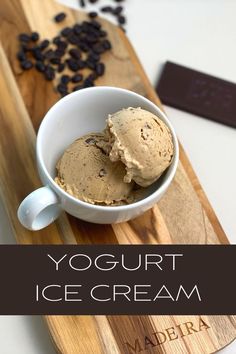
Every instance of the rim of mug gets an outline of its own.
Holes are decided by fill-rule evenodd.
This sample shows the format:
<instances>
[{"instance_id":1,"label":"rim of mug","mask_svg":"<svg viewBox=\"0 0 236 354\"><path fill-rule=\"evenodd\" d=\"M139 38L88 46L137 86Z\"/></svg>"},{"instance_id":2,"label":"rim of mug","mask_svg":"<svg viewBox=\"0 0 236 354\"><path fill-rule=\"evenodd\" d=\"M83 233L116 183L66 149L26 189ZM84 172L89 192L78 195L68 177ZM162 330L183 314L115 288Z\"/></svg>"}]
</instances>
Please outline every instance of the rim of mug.
<instances>
[{"instance_id":1,"label":"rim of mug","mask_svg":"<svg viewBox=\"0 0 236 354\"><path fill-rule=\"evenodd\" d=\"M40 125L37 136L36 145L36 153L38 161L43 169L43 173L45 174L53 189L55 189L66 198L83 206L97 210L109 211L120 210L127 210L135 208L143 205L148 203L162 193L170 184L173 179L177 169L179 158L179 149L178 140L174 129L172 125L164 112L155 104L148 99L132 91L126 89L109 86L99 86L95 87L86 88L82 90L74 92L62 98L53 105L48 111L45 115ZM63 105L73 97L82 94L86 94L86 92L93 90L105 90L121 92L132 95L144 101L158 111L158 117L164 121L170 129L173 141L174 147L174 153L172 161L168 169L172 169L167 179L153 192L147 196L142 199L130 204L124 205L114 206L98 205L89 203L81 200L71 195L62 189L54 180L51 176L46 167L44 161L42 154L41 146L42 146L41 140L43 139L43 132L48 121L52 119L52 113L56 106Z\"/></svg>"}]
</instances>

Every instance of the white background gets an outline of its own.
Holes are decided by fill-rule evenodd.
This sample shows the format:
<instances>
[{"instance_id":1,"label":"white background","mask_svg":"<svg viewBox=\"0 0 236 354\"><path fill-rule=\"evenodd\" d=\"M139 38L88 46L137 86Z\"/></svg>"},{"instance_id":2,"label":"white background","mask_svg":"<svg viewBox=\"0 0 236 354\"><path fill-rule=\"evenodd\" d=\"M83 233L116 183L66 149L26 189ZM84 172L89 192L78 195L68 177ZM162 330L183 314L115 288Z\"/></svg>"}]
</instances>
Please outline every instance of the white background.
<instances>
[{"instance_id":1,"label":"white background","mask_svg":"<svg viewBox=\"0 0 236 354\"><path fill-rule=\"evenodd\" d=\"M236 83L236 0L126 0L126 11L128 19L128 34L147 73L151 83L155 86L165 60L169 60L231 81ZM236 157L236 130L169 107L164 107L177 132L178 136L186 151L205 191L231 243L236 243ZM0 354L56 354L41 317L23 316L0 316ZM0 199L0 243L14 243L9 224L2 204ZM225 354L231 354L236 353L236 342L221 351ZM78 0L61 0L61 1L76 8ZM110 0L101 0L99 4L110 4Z\"/></svg>"}]
</instances>

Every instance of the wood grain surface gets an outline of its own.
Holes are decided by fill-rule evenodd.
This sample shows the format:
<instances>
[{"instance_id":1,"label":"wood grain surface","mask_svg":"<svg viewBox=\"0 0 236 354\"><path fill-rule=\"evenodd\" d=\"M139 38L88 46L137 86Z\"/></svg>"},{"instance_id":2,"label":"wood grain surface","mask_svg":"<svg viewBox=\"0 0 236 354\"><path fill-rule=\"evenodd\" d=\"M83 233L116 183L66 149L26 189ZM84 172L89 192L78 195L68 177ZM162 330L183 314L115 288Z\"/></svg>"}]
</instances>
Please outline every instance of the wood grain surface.
<instances>
[{"instance_id":1,"label":"wood grain surface","mask_svg":"<svg viewBox=\"0 0 236 354\"><path fill-rule=\"evenodd\" d=\"M16 59L17 36L20 32L39 31L44 38L53 38L64 25L71 25L86 18L86 14L66 8L52 0L0 0L0 134L0 195L3 201L18 243L25 244L152 244L162 243L207 244L229 243L182 148L179 166L175 179L168 191L159 203L154 208L135 220L126 223L111 225L95 225L84 222L63 213L57 222L42 231L32 232L23 228L17 220L16 213L19 204L26 195L41 185L37 174L35 162L35 133L44 115L51 105L59 99L51 82L46 82L39 73L34 70L23 73ZM236 338L236 319L232 316L52 316L46 316L46 320L53 340L59 352L67 354L82 353L184 353L213 353L229 343ZM98 80L98 85L108 85L126 88L145 96L160 106L160 102L149 82L127 38L123 32L105 20L101 20L109 35L114 49L103 56L107 68L106 75ZM68 15L63 25L54 23L51 18L60 11L65 11ZM175 331L177 338L173 339L171 332Z\"/></svg>"}]
</instances>

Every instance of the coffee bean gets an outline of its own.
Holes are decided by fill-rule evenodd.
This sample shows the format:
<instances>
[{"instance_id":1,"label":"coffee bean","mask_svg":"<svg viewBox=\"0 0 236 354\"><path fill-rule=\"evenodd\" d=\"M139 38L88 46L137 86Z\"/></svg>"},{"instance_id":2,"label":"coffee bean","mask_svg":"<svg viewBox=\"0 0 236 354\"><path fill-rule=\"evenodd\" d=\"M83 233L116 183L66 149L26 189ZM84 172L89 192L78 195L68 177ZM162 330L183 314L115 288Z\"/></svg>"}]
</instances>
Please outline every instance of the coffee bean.
<instances>
[{"instance_id":1,"label":"coffee bean","mask_svg":"<svg viewBox=\"0 0 236 354\"><path fill-rule=\"evenodd\" d=\"M117 7L113 9L113 14L116 15L120 15L123 10L123 7L121 6L117 6Z\"/></svg>"},{"instance_id":2,"label":"coffee bean","mask_svg":"<svg viewBox=\"0 0 236 354\"><path fill-rule=\"evenodd\" d=\"M98 21L94 20L93 20L89 23L96 29L100 29L101 27L101 25Z\"/></svg>"},{"instance_id":3,"label":"coffee bean","mask_svg":"<svg viewBox=\"0 0 236 354\"><path fill-rule=\"evenodd\" d=\"M93 87L94 85L93 79L92 81L91 78L86 78L84 81L83 86L84 88Z\"/></svg>"},{"instance_id":4,"label":"coffee bean","mask_svg":"<svg viewBox=\"0 0 236 354\"><path fill-rule=\"evenodd\" d=\"M61 83L57 85L57 89L59 93L67 93L68 89L67 91L67 86Z\"/></svg>"},{"instance_id":5,"label":"coffee bean","mask_svg":"<svg viewBox=\"0 0 236 354\"><path fill-rule=\"evenodd\" d=\"M92 49L94 53L95 52L97 54L101 54L105 51L102 45L98 43L99 44L94 45Z\"/></svg>"},{"instance_id":6,"label":"coffee bean","mask_svg":"<svg viewBox=\"0 0 236 354\"><path fill-rule=\"evenodd\" d=\"M86 43L81 43L80 42L79 47L83 52L87 52L91 49L90 48Z\"/></svg>"},{"instance_id":7,"label":"coffee bean","mask_svg":"<svg viewBox=\"0 0 236 354\"><path fill-rule=\"evenodd\" d=\"M86 66L86 62L82 60L80 60L78 61L79 69L84 69Z\"/></svg>"},{"instance_id":8,"label":"coffee bean","mask_svg":"<svg viewBox=\"0 0 236 354\"><path fill-rule=\"evenodd\" d=\"M88 14L90 18L96 18L98 16L97 12L93 11L91 12L88 13Z\"/></svg>"},{"instance_id":9,"label":"coffee bean","mask_svg":"<svg viewBox=\"0 0 236 354\"><path fill-rule=\"evenodd\" d=\"M57 37L54 37L52 42L57 45L61 40L61 37L59 36L55 36Z\"/></svg>"},{"instance_id":10,"label":"coffee bean","mask_svg":"<svg viewBox=\"0 0 236 354\"><path fill-rule=\"evenodd\" d=\"M94 72L90 74L89 74L87 78L92 81L95 81L98 77L96 73Z\"/></svg>"},{"instance_id":11,"label":"coffee bean","mask_svg":"<svg viewBox=\"0 0 236 354\"><path fill-rule=\"evenodd\" d=\"M47 81L52 81L55 77L55 73L52 67L51 66L47 66L44 73L44 76Z\"/></svg>"},{"instance_id":12,"label":"coffee bean","mask_svg":"<svg viewBox=\"0 0 236 354\"><path fill-rule=\"evenodd\" d=\"M126 23L126 20L124 16L123 15L119 15L118 18L118 22L121 26L122 25Z\"/></svg>"},{"instance_id":13,"label":"coffee bean","mask_svg":"<svg viewBox=\"0 0 236 354\"><path fill-rule=\"evenodd\" d=\"M92 35L88 35L85 40L86 40L86 41L88 45L97 43L98 40L96 36Z\"/></svg>"},{"instance_id":14,"label":"coffee bean","mask_svg":"<svg viewBox=\"0 0 236 354\"><path fill-rule=\"evenodd\" d=\"M60 13L59 13L54 17L54 21L58 23L63 21L66 17L66 14L62 12Z\"/></svg>"},{"instance_id":15,"label":"coffee bean","mask_svg":"<svg viewBox=\"0 0 236 354\"><path fill-rule=\"evenodd\" d=\"M85 7L86 5L85 6L85 1L83 0L79 0L79 3L81 7Z\"/></svg>"},{"instance_id":16,"label":"coffee bean","mask_svg":"<svg viewBox=\"0 0 236 354\"><path fill-rule=\"evenodd\" d=\"M37 32L33 32L31 35L31 39L34 43L35 42L39 40L39 34Z\"/></svg>"},{"instance_id":17,"label":"coffee bean","mask_svg":"<svg viewBox=\"0 0 236 354\"><path fill-rule=\"evenodd\" d=\"M65 51L64 50L56 49L53 53L54 57L61 58L65 55Z\"/></svg>"},{"instance_id":18,"label":"coffee bean","mask_svg":"<svg viewBox=\"0 0 236 354\"><path fill-rule=\"evenodd\" d=\"M79 35L82 33L82 26L78 24L76 24L75 26L74 24L73 30L74 34Z\"/></svg>"},{"instance_id":19,"label":"coffee bean","mask_svg":"<svg viewBox=\"0 0 236 354\"><path fill-rule=\"evenodd\" d=\"M22 50L21 50L17 53L17 57L19 61L25 61L26 59L26 55L24 51Z\"/></svg>"},{"instance_id":20,"label":"coffee bean","mask_svg":"<svg viewBox=\"0 0 236 354\"><path fill-rule=\"evenodd\" d=\"M71 79L71 80L73 83L77 83L81 81L82 81L83 77L83 75L79 74L74 75Z\"/></svg>"},{"instance_id":21,"label":"coffee bean","mask_svg":"<svg viewBox=\"0 0 236 354\"><path fill-rule=\"evenodd\" d=\"M77 61L73 59L68 59L67 62L67 64L70 70L75 72L80 68L79 65L78 61Z\"/></svg>"},{"instance_id":22,"label":"coffee bean","mask_svg":"<svg viewBox=\"0 0 236 354\"><path fill-rule=\"evenodd\" d=\"M77 91L84 88L83 87L82 85L76 85L78 86L74 86L73 91Z\"/></svg>"},{"instance_id":23,"label":"coffee bean","mask_svg":"<svg viewBox=\"0 0 236 354\"><path fill-rule=\"evenodd\" d=\"M98 63L96 66L96 73L98 76L102 76L103 75L105 71L105 67L104 63Z\"/></svg>"},{"instance_id":24,"label":"coffee bean","mask_svg":"<svg viewBox=\"0 0 236 354\"><path fill-rule=\"evenodd\" d=\"M39 61L38 60L35 64L35 68L40 72L44 72L45 70L45 66L43 62Z\"/></svg>"},{"instance_id":25,"label":"coffee bean","mask_svg":"<svg viewBox=\"0 0 236 354\"><path fill-rule=\"evenodd\" d=\"M101 7L100 10L101 12L108 13L112 13L113 12L113 8L110 6L103 6L105 7Z\"/></svg>"},{"instance_id":26,"label":"coffee bean","mask_svg":"<svg viewBox=\"0 0 236 354\"><path fill-rule=\"evenodd\" d=\"M40 48L38 47L36 47L32 49L32 53L33 57L37 60L42 61L45 59L45 55L42 53Z\"/></svg>"},{"instance_id":27,"label":"coffee bean","mask_svg":"<svg viewBox=\"0 0 236 354\"><path fill-rule=\"evenodd\" d=\"M50 62L53 64L59 65L61 61L60 62L60 58L56 57L52 58L51 57Z\"/></svg>"},{"instance_id":28,"label":"coffee bean","mask_svg":"<svg viewBox=\"0 0 236 354\"><path fill-rule=\"evenodd\" d=\"M68 37L72 32L72 29L70 27L66 27L61 31L61 35L64 37Z\"/></svg>"},{"instance_id":29,"label":"coffee bean","mask_svg":"<svg viewBox=\"0 0 236 354\"><path fill-rule=\"evenodd\" d=\"M21 33L18 38L19 38L20 41L26 43L30 42L31 38L28 34L25 33Z\"/></svg>"},{"instance_id":30,"label":"coffee bean","mask_svg":"<svg viewBox=\"0 0 236 354\"><path fill-rule=\"evenodd\" d=\"M100 59L100 55L95 53L91 52L89 55L87 60L94 62L98 62Z\"/></svg>"},{"instance_id":31,"label":"coffee bean","mask_svg":"<svg viewBox=\"0 0 236 354\"><path fill-rule=\"evenodd\" d=\"M84 21L82 23L82 32L87 33L91 30L91 23L92 22Z\"/></svg>"},{"instance_id":32,"label":"coffee bean","mask_svg":"<svg viewBox=\"0 0 236 354\"><path fill-rule=\"evenodd\" d=\"M42 50L46 49L49 45L50 41L49 43L49 40L45 39L47 40L43 40L40 44L39 46L41 50Z\"/></svg>"},{"instance_id":33,"label":"coffee bean","mask_svg":"<svg viewBox=\"0 0 236 354\"><path fill-rule=\"evenodd\" d=\"M89 0L90 3L93 4L97 2L99 0Z\"/></svg>"},{"instance_id":34,"label":"coffee bean","mask_svg":"<svg viewBox=\"0 0 236 354\"><path fill-rule=\"evenodd\" d=\"M77 44L78 40L78 37L73 33L71 34L67 37L67 39L69 43L74 45Z\"/></svg>"},{"instance_id":35,"label":"coffee bean","mask_svg":"<svg viewBox=\"0 0 236 354\"><path fill-rule=\"evenodd\" d=\"M26 61L22 61L21 64L21 68L24 70L28 70L32 68L33 67L33 63L29 60L24 60Z\"/></svg>"},{"instance_id":36,"label":"coffee bean","mask_svg":"<svg viewBox=\"0 0 236 354\"><path fill-rule=\"evenodd\" d=\"M90 74L83 80L83 75L80 71L71 77L68 75L62 75L57 86L57 91L63 96L69 93L67 86L70 81L74 83L81 83L70 90L75 91L86 87L90 87L94 86L94 82L98 77L103 75L105 71L105 65L100 62L100 55L106 51L111 49L112 46L109 40L103 38L107 37L107 32L103 30L101 24L96 20L97 12L93 11L89 13L90 20L75 24L71 27L66 27L61 30L60 34L54 37L51 42L46 39L33 46L30 45L30 41L35 42L39 41L39 33L33 32L29 35L25 33L19 34L20 48L17 57L21 64L22 70L27 70L34 66L36 70L43 73L46 80L51 81L55 78L55 72L62 73L66 65L70 70L74 72L87 68L91 70ZM108 6L103 8L103 11L112 13L119 18L122 17L122 6L113 7ZM54 18L55 22L62 22L66 16L64 13L59 13ZM27 59L27 52L32 53L34 62ZM67 52L71 57L63 58ZM89 0L90 3L94 3L99 0ZM66 52L68 45L70 49ZM82 1L85 7L86 2ZM87 58L82 60L83 57ZM83 51L86 55L82 53Z\"/></svg>"},{"instance_id":37,"label":"coffee bean","mask_svg":"<svg viewBox=\"0 0 236 354\"><path fill-rule=\"evenodd\" d=\"M94 62L87 60L86 63L86 65L89 69L94 70L95 70L96 64Z\"/></svg>"},{"instance_id":38,"label":"coffee bean","mask_svg":"<svg viewBox=\"0 0 236 354\"><path fill-rule=\"evenodd\" d=\"M47 59L50 59L54 57L54 51L52 49L48 49L44 54Z\"/></svg>"},{"instance_id":39,"label":"coffee bean","mask_svg":"<svg viewBox=\"0 0 236 354\"><path fill-rule=\"evenodd\" d=\"M67 92L61 93L60 94L62 98L69 94L68 90Z\"/></svg>"},{"instance_id":40,"label":"coffee bean","mask_svg":"<svg viewBox=\"0 0 236 354\"><path fill-rule=\"evenodd\" d=\"M58 49L63 50L64 50L68 47L68 43L64 41L60 40L61 41L58 41L57 45Z\"/></svg>"},{"instance_id":41,"label":"coffee bean","mask_svg":"<svg viewBox=\"0 0 236 354\"><path fill-rule=\"evenodd\" d=\"M102 43L103 48L106 50L110 50L112 48L111 44L109 40L104 40Z\"/></svg>"},{"instance_id":42,"label":"coffee bean","mask_svg":"<svg viewBox=\"0 0 236 354\"><path fill-rule=\"evenodd\" d=\"M57 71L59 73L61 73L65 68L65 64L64 63L60 63L58 66Z\"/></svg>"},{"instance_id":43,"label":"coffee bean","mask_svg":"<svg viewBox=\"0 0 236 354\"><path fill-rule=\"evenodd\" d=\"M81 52L77 49L72 48L72 49L69 50L69 54L72 55L70 56L76 59L80 59L81 57Z\"/></svg>"},{"instance_id":44,"label":"coffee bean","mask_svg":"<svg viewBox=\"0 0 236 354\"><path fill-rule=\"evenodd\" d=\"M99 33L99 36L102 37L106 37L107 36L107 32L103 30L102 29Z\"/></svg>"},{"instance_id":45,"label":"coffee bean","mask_svg":"<svg viewBox=\"0 0 236 354\"><path fill-rule=\"evenodd\" d=\"M70 76L68 75L62 75L60 80L62 84L66 84L65 85L69 83L70 79Z\"/></svg>"},{"instance_id":46,"label":"coffee bean","mask_svg":"<svg viewBox=\"0 0 236 354\"><path fill-rule=\"evenodd\" d=\"M30 52L31 50L30 46L29 48L28 45L25 43L21 43L20 50L21 50L26 53L26 52Z\"/></svg>"}]
</instances>

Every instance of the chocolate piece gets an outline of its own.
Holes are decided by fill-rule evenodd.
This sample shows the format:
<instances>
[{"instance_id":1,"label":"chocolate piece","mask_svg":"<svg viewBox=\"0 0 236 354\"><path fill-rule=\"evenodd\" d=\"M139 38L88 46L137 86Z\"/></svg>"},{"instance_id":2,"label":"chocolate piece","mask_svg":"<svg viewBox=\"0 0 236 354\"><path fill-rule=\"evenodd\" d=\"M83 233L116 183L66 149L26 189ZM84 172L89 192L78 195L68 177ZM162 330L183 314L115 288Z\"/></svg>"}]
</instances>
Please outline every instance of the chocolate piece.
<instances>
[{"instance_id":1,"label":"chocolate piece","mask_svg":"<svg viewBox=\"0 0 236 354\"><path fill-rule=\"evenodd\" d=\"M224 124L231 126L236 127L236 84L191 69L169 62L167 62L162 73L161 77L157 86L157 91L163 103L183 110L215 121Z\"/></svg>"}]
</instances>

